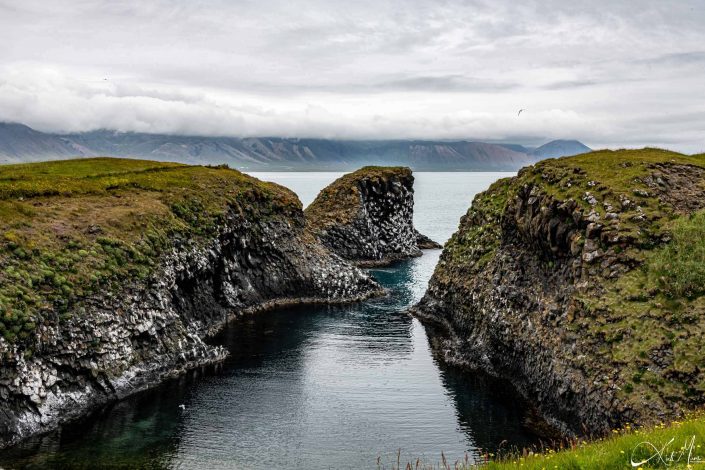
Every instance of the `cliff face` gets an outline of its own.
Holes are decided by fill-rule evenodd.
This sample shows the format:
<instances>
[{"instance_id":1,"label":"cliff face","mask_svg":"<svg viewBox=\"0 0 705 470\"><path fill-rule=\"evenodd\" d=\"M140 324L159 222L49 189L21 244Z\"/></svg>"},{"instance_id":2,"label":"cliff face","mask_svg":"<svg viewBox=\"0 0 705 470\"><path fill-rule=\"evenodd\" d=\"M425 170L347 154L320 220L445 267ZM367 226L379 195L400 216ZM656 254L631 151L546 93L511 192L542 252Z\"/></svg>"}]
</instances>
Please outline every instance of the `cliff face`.
<instances>
[{"instance_id":1,"label":"cliff face","mask_svg":"<svg viewBox=\"0 0 705 470\"><path fill-rule=\"evenodd\" d=\"M567 434L599 434L627 423L647 424L674 418L705 401L705 356L700 349L705 326L702 279L705 269L701 235L705 232L705 178L704 159L647 148L640 151L600 152L545 162L523 169L516 178L500 180L476 198L453 237L446 245L427 292L413 312L423 320L436 325L433 343L447 361L483 370L510 381L552 424Z\"/></svg>"},{"instance_id":2,"label":"cliff face","mask_svg":"<svg viewBox=\"0 0 705 470\"><path fill-rule=\"evenodd\" d=\"M421 256L421 248L441 248L438 244L417 232L413 225L413 177L410 169L402 167L367 167L342 177L324 189L305 211L309 229L328 248L345 259L360 265L381 265L405 258Z\"/></svg>"},{"instance_id":3,"label":"cliff face","mask_svg":"<svg viewBox=\"0 0 705 470\"><path fill-rule=\"evenodd\" d=\"M4 235L0 281L0 426L0 448L81 415L102 404L150 386L185 369L223 359L226 352L203 341L233 316L289 302L346 302L360 300L382 292L378 284L365 273L332 255L307 232L300 202L289 190L252 179L232 170L101 159L2 168L17 178L0 186L0 206Z\"/></svg>"}]
</instances>

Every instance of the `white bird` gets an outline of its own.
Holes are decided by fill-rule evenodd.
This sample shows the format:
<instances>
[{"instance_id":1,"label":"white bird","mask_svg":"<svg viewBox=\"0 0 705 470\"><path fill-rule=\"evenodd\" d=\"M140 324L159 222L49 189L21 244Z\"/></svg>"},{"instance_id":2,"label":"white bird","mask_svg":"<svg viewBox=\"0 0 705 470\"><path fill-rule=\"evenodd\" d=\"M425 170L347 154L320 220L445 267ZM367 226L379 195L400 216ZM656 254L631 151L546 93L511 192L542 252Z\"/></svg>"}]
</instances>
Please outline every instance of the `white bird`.
<instances>
[{"instance_id":1,"label":"white bird","mask_svg":"<svg viewBox=\"0 0 705 470\"><path fill-rule=\"evenodd\" d=\"M181 410L185 410L186 408L184 404L180 404L179 407Z\"/></svg>"}]
</instances>

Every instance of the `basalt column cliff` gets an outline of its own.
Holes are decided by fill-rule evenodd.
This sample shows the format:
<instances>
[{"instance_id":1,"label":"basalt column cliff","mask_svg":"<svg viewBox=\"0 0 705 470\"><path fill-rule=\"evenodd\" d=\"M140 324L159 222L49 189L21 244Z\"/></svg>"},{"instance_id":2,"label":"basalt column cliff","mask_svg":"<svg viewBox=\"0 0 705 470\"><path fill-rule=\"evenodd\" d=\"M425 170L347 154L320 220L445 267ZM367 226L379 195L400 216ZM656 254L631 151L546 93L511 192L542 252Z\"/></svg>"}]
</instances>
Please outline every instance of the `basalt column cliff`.
<instances>
[{"instance_id":1,"label":"basalt column cliff","mask_svg":"<svg viewBox=\"0 0 705 470\"><path fill-rule=\"evenodd\" d=\"M672 419L705 402L705 355L702 348L705 331L705 252L703 248L705 229L705 157L684 155L655 149L628 151L605 151L538 163L519 172L517 177L500 180L477 197L444 250L424 298L413 312L436 327L433 342L446 360L485 371L510 381L549 421L567 434L601 434L627 423L650 424Z\"/></svg>"},{"instance_id":2,"label":"basalt column cliff","mask_svg":"<svg viewBox=\"0 0 705 470\"><path fill-rule=\"evenodd\" d=\"M308 231L298 197L284 187L259 181L230 169L131 160L85 159L0 167L0 447L50 429L110 401L155 384L186 369L222 359L226 352L203 341L217 330L232 316L291 302L354 302L383 292L379 285L367 274L333 254Z\"/></svg>"},{"instance_id":3,"label":"basalt column cliff","mask_svg":"<svg viewBox=\"0 0 705 470\"><path fill-rule=\"evenodd\" d=\"M309 228L325 246L345 259L362 266L384 265L398 260L422 255L421 248L441 248L438 244L418 232L413 226L413 177L410 169L403 167L366 167L340 178L323 190L312 204L305 210Z\"/></svg>"}]
</instances>

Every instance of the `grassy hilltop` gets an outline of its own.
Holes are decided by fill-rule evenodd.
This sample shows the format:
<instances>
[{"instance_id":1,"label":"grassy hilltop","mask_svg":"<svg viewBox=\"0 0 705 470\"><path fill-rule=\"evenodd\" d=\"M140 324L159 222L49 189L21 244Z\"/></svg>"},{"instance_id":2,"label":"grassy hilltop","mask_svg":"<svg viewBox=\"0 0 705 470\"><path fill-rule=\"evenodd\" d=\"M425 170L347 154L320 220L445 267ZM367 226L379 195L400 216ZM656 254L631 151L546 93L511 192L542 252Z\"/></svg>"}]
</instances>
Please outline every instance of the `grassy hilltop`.
<instances>
[{"instance_id":1,"label":"grassy hilltop","mask_svg":"<svg viewBox=\"0 0 705 470\"><path fill-rule=\"evenodd\" d=\"M516 177L499 180L476 198L443 252L425 296L415 311L422 318L436 323L451 334L435 338L462 363L486 369L515 383L549 418L558 417L576 435L601 435L607 431L610 437L564 451L499 460L488 468L628 468L631 449L644 439L662 446L675 437L671 450L679 453L686 437L696 437L694 454L705 460L705 425L701 415L682 420L705 405L705 154L691 156L650 148L638 150L600 151L572 157L546 160L521 170ZM652 461L643 468L667 467ZM627 425L631 426L613 433L609 429ZM682 460L671 468L687 468ZM669 427L658 424L675 420Z\"/></svg>"},{"instance_id":2,"label":"grassy hilltop","mask_svg":"<svg viewBox=\"0 0 705 470\"><path fill-rule=\"evenodd\" d=\"M265 217L276 213L302 210L295 194L280 186L262 182L226 167L206 167L126 159L92 158L52 162L0 166L0 319L0 335L10 342L22 341L30 336L47 315L64 314L80 299L94 291L108 289L128 279L148 278L160 254L172 247L175 240L197 240L216 234L225 211L234 208L245 213L254 209L251 202L257 201L258 216Z\"/></svg>"},{"instance_id":3,"label":"grassy hilltop","mask_svg":"<svg viewBox=\"0 0 705 470\"><path fill-rule=\"evenodd\" d=\"M576 296L586 313L561 325L598 345L599 363L586 363L581 366L590 375L601 369L619 371L619 394L625 401L644 402L658 396L696 406L702 403L705 396L705 353L702 348L705 337L705 166L705 155L688 156L658 149L638 150L603 151L541 162L520 172L516 178L500 180L475 199L467 217L482 214L485 224L466 224L446 245L445 264L461 270L468 282L485 267L501 244L501 226L507 206L521 187L532 185L559 201L574 200L585 213L594 212L603 228L596 249L630 267L628 272L617 276L598 265L595 279ZM435 275L444 282L454 282L459 278L457 270L441 268ZM584 237L575 241L580 249L586 242ZM670 186L666 184L659 174L669 176ZM546 269L550 271L553 262L546 260Z\"/></svg>"},{"instance_id":4,"label":"grassy hilltop","mask_svg":"<svg viewBox=\"0 0 705 470\"><path fill-rule=\"evenodd\" d=\"M622 211L614 234L623 242L615 247L624 249L623 258L632 260L636 268L616 279L607 280L599 296L585 295L582 300L594 317L577 322L574 328L604 341L603 357L621 370L621 392L627 400L647 400L656 394L695 405L701 404L705 393L705 353L702 349L705 327L705 203L702 196L705 191L705 157L697 156L692 157L655 149L631 151L600 152L548 162L542 167L551 183L546 186L563 198L572 197L586 205L592 202L585 194L586 188L597 201L593 209L608 221L606 206L620 207ZM682 164L677 186L663 187L657 178L649 183L654 166L663 165L664 170ZM577 166L586 172L577 181L587 182L587 188L578 183L568 187L569 171ZM663 361L654 351L671 350L672 357Z\"/></svg>"}]
</instances>

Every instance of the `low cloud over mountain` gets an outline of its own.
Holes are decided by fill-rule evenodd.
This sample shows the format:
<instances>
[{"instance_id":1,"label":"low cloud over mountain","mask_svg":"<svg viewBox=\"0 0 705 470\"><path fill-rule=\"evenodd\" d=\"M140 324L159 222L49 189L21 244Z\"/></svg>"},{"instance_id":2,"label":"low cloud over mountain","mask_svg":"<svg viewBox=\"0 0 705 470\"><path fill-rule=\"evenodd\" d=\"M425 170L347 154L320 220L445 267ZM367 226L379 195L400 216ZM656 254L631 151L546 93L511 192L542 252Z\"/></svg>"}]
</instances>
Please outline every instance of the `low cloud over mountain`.
<instances>
[{"instance_id":1,"label":"low cloud over mountain","mask_svg":"<svg viewBox=\"0 0 705 470\"><path fill-rule=\"evenodd\" d=\"M518 145L463 141L400 140L329 140L325 139L208 137L102 131L68 134L51 134L39 132L21 124L0 123L0 162L5 163L93 156L110 156L175 161L187 163L214 164L226 163L237 168L251 170L347 170L370 164L403 165L419 170L515 170L546 156L559 156L580 153L591 149L576 141L554 141L535 150Z\"/></svg>"},{"instance_id":2,"label":"low cloud over mountain","mask_svg":"<svg viewBox=\"0 0 705 470\"><path fill-rule=\"evenodd\" d=\"M112 129L128 132L241 137L281 136L332 139L404 139L457 140L475 138L539 145L556 138L567 139L579 136L599 148L658 146L685 152L705 151L705 88L702 84L705 71L705 3L701 0L662 1L658 0L594 1L580 5L558 0L491 0L394 0L386 1L300 0L185 1L25 0L18 2L0 2L0 121L21 122L44 132L67 133Z\"/></svg>"}]
</instances>

